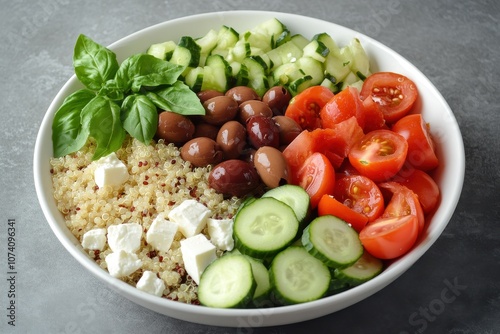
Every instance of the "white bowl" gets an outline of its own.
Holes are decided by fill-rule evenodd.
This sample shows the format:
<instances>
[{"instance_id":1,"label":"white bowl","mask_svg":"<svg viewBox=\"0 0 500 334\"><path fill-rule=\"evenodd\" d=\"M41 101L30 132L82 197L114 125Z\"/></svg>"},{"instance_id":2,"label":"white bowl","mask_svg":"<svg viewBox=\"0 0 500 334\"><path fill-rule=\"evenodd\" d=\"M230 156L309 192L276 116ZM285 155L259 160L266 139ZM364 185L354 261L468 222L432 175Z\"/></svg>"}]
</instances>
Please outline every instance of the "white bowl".
<instances>
[{"instance_id":1,"label":"white bowl","mask_svg":"<svg viewBox=\"0 0 500 334\"><path fill-rule=\"evenodd\" d=\"M366 298L390 284L415 263L439 237L451 218L460 196L464 177L465 159L462 137L456 120L450 108L434 85L411 63L384 45L360 33L329 22L297 15L274 12L254 11L233 11L203 14L176 19L147 28L113 43L110 48L117 53L119 62L134 53L144 52L151 44L169 40L176 40L184 35L201 36L212 28L217 29L224 25L243 31L273 17L279 19L294 33L300 33L309 38L319 32L328 32L341 46L348 43L354 36L360 40L371 60L373 71L389 71L398 72L411 78L419 88L420 96L416 106L431 125L431 131L437 144L437 151L441 164L434 174L443 195L437 211L429 218L427 230L411 251L391 264L378 276L364 284L339 294L304 304L263 309L219 309L190 305L149 295L111 276L86 255L77 239L67 229L62 215L57 209L52 193L49 159L52 155L51 126L54 114L67 95L82 87L75 76L71 77L52 102L42 122L37 138L34 154L34 180L40 204L46 218L56 236L74 258L106 284L130 300L154 311L176 318L201 324L240 327L272 326L308 320L341 310Z\"/></svg>"}]
</instances>

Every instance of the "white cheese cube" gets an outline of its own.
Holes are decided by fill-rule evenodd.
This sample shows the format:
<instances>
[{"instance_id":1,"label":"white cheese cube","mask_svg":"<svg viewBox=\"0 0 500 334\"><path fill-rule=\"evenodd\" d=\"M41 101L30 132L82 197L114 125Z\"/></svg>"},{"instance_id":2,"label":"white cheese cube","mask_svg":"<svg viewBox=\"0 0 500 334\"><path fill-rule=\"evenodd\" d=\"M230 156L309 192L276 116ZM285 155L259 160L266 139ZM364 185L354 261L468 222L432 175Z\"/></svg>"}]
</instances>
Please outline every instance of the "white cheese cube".
<instances>
[{"instance_id":1,"label":"white cheese cube","mask_svg":"<svg viewBox=\"0 0 500 334\"><path fill-rule=\"evenodd\" d=\"M208 265L216 259L216 247L202 234L198 234L191 237L180 241L181 247L181 252L186 271L191 277L198 285L202 273Z\"/></svg>"},{"instance_id":2,"label":"white cheese cube","mask_svg":"<svg viewBox=\"0 0 500 334\"><path fill-rule=\"evenodd\" d=\"M139 280L136 285L137 289L160 297L162 296L165 289L165 284L163 280L157 277L157 275L151 271L145 271Z\"/></svg>"},{"instance_id":3,"label":"white cheese cube","mask_svg":"<svg viewBox=\"0 0 500 334\"><path fill-rule=\"evenodd\" d=\"M215 219L209 218L207 221L208 231L209 236L210 234L210 240L218 249L226 251L230 251L234 248L233 229L233 219Z\"/></svg>"},{"instance_id":4,"label":"white cheese cube","mask_svg":"<svg viewBox=\"0 0 500 334\"><path fill-rule=\"evenodd\" d=\"M82 243L82 247L86 249L93 250L97 250L101 251L104 249L106 242L106 229L102 228L97 228L99 229L93 229L86 232L83 236Z\"/></svg>"},{"instance_id":5,"label":"white cheese cube","mask_svg":"<svg viewBox=\"0 0 500 334\"><path fill-rule=\"evenodd\" d=\"M105 259L110 275L114 277L119 278L127 276L131 274L137 270L142 266L142 262L136 254L131 253L121 250L107 255Z\"/></svg>"},{"instance_id":6,"label":"white cheese cube","mask_svg":"<svg viewBox=\"0 0 500 334\"><path fill-rule=\"evenodd\" d=\"M158 215L154 220L146 234L146 239L147 243L157 250L165 252L169 250L176 234L178 230L178 225L177 223L166 220L163 215Z\"/></svg>"},{"instance_id":7,"label":"white cheese cube","mask_svg":"<svg viewBox=\"0 0 500 334\"><path fill-rule=\"evenodd\" d=\"M111 186L119 186L126 182L129 177L128 171L126 165L120 160L118 158L114 152L106 156L101 158L96 162L97 166L94 173L94 179L98 187L102 188L103 187L108 185Z\"/></svg>"},{"instance_id":8,"label":"white cheese cube","mask_svg":"<svg viewBox=\"0 0 500 334\"><path fill-rule=\"evenodd\" d=\"M179 229L184 236L188 238L200 233L206 225L207 218L211 215L211 211L204 205L200 203L195 200L184 200L181 204L170 211L168 215L169 219L175 222L179 225Z\"/></svg>"},{"instance_id":9,"label":"white cheese cube","mask_svg":"<svg viewBox=\"0 0 500 334\"><path fill-rule=\"evenodd\" d=\"M134 223L126 223L118 225L112 225L108 227L108 232L107 237L109 246L114 253L120 250L123 250L130 253L134 253L139 249L141 245L142 229L141 225Z\"/></svg>"}]
</instances>

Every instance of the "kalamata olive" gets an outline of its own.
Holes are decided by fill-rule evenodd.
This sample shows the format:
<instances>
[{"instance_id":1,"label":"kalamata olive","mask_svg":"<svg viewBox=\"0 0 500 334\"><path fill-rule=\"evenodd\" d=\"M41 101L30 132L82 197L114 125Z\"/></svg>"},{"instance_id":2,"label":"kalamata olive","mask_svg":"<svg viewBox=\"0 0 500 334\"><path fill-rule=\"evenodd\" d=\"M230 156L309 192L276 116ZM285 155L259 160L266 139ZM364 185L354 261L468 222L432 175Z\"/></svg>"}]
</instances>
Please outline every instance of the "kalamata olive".
<instances>
[{"instance_id":1,"label":"kalamata olive","mask_svg":"<svg viewBox=\"0 0 500 334\"><path fill-rule=\"evenodd\" d=\"M240 104L239 109L239 119L244 125L248 119L253 116L263 116L271 118L273 114L272 110L270 109L268 105L261 101L255 100L250 100L244 102Z\"/></svg>"},{"instance_id":2,"label":"kalamata olive","mask_svg":"<svg viewBox=\"0 0 500 334\"><path fill-rule=\"evenodd\" d=\"M159 114L158 126L156 133L156 137L163 139L169 143L182 144L186 142L191 139L195 130L195 127L192 121L187 117L177 113L169 111L164 111Z\"/></svg>"},{"instance_id":3,"label":"kalamata olive","mask_svg":"<svg viewBox=\"0 0 500 334\"><path fill-rule=\"evenodd\" d=\"M207 123L201 122L195 125L195 130L193 136L193 138L202 137L207 137L216 140L218 131L219 131L219 127Z\"/></svg>"},{"instance_id":4,"label":"kalamata olive","mask_svg":"<svg viewBox=\"0 0 500 334\"><path fill-rule=\"evenodd\" d=\"M273 147L267 146L263 146L256 151L254 158L254 165L261 179L268 187L273 188L289 183L290 172L289 167L281 151Z\"/></svg>"},{"instance_id":5,"label":"kalamata olive","mask_svg":"<svg viewBox=\"0 0 500 334\"><path fill-rule=\"evenodd\" d=\"M197 137L199 138L194 138L183 145L181 149L181 157L185 160L191 162L192 165L196 167L203 167L212 164L217 164L221 162L223 158L223 152L215 141L209 138L205 137Z\"/></svg>"},{"instance_id":6,"label":"kalamata olive","mask_svg":"<svg viewBox=\"0 0 500 334\"><path fill-rule=\"evenodd\" d=\"M275 122L271 118L263 116L254 116L249 118L246 124L246 128L249 141L252 146L257 149L263 146L271 146L276 148L279 147L280 142L279 137L279 129Z\"/></svg>"},{"instance_id":7,"label":"kalamata olive","mask_svg":"<svg viewBox=\"0 0 500 334\"><path fill-rule=\"evenodd\" d=\"M218 96L222 96L225 94L216 90L205 90L197 93L198 98L199 98L201 103L203 104L203 103L211 98Z\"/></svg>"},{"instance_id":8,"label":"kalamata olive","mask_svg":"<svg viewBox=\"0 0 500 334\"><path fill-rule=\"evenodd\" d=\"M260 100L260 96L257 94L255 90L249 87L245 86L237 86L228 90L225 94L225 95L230 97L234 99L239 105L243 102L250 100Z\"/></svg>"},{"instance_id":9,"label":"kalamata olive","mask_svg":"<svg viewBox=\"0 0 500 334\"><path fill-rule=\"evenodd\" d=\"M281 86L275 86L268 90L263 96L262 101L268 105L273 112L274 115L283 115L287 108L292 97L289 91L285 87Z\"/></svg>"},{"instance_id":10,"label":"kalamata olive","mask_svg":"<svg viewBox=\"0 0 500 334\"><path fill-rule=\"evenodd\" d=\"M244 149L246 145L246 130L244 126L240 123L236 121L229 121L224 124L220 129L217 135L216 142L221 148L224 153L224 159L234 159L240 156Z\"/></svg>"},{"instance_id":11,"label":"kalamata olive","mask_svg":"<svg viewBox=\"0 0 500 334\"><path fill-rule=\"evenodd\" d=\"M279 129L280 145L288 145L303 131L296 121L289 117L281 115L279 115L272 118L278 127Z\"/></svg>"},{"instance_id":12,"label":"kalamata olive","mask_svg":"<svg viewBox=\"0 0 500 334\"><path fill-rule=\"evenodd\" d=\"M207 123L214 125L221 125L230 120L234 119L238 111L238 106L237 102L233 99L227 96L217 96L207 100L203 103L206 113L202 118Z\"/></svg>"},{"instance_id":13,"label":"kalamata olive","mask_svg":"<svg viewBox=\"0 0 500 334\"><path fill-rule=\"evenodd\" d=\"M242 160L234 159L230 159L222 162L215 166L211 171L208 178L209 186L218 192L225 195L241 197L254 191L260 184L260 178L253 165Z\"/></svg>"}]
</instances>

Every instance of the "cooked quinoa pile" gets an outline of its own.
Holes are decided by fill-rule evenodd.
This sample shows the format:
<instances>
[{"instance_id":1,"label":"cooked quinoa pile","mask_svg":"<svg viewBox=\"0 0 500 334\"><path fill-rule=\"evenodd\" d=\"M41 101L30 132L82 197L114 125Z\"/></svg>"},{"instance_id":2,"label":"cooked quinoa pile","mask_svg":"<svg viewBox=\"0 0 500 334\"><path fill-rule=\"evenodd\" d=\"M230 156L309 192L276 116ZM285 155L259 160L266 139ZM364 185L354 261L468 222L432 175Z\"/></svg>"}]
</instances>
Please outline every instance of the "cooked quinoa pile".
<instances>
[{"instance_id":1,"label":"cooked quinoa pile","mask_svg":"<svg viewBox=\"0 0 500 334\"><path fill-rule=\"evenodd\" d=\"M118 187L106 186L100 189L93 180L97 162L91 160L96 145L91 141L79 151L61 158L52 158L50 162L55 198L58 208L64 216L67 226L74 236L81 242L85 232L98 228L103 228L124 223L139 223L143 229L140 248L136 253L143 266L128 276L121 279L135 287L144 271L151 271L164 281L165 287L162 297L187 303L198 304L197 293L197 285L185 271L180 248L181 232L177 231L170 249L166 252L158 251L147 244L145 236L155 217L162 213L166 215L177 205L187 199L195 199L210 209L214 219L233 218L241 201L236 198L225 199L208 186L208 176L209 168L193 168L190 163L181 159L179 149L172 144L165 144L162 140L147 146L134 139L127 138L122 147L115 154L127 166L129 177L126 183ZM102 269L107 270L105 257L112 252L107 243L103 250L86 250ZM209 238L206 226L202 233ZM223 252L217 251L218 257Z\"/></svg>"}]
</instances>

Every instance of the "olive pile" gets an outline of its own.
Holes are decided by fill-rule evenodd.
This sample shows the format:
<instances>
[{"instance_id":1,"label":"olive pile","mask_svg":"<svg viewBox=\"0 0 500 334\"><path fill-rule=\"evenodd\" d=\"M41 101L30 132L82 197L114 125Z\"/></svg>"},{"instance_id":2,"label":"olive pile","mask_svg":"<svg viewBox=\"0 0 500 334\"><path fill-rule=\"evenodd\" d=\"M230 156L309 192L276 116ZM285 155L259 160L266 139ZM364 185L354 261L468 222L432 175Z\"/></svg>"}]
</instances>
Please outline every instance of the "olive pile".
<instances>
[{"instance_id":1,"label":"olive pile","mask_svg":"<svg viewBox=\"0 0 500 334\"><path fill-rule=\"evenodd\" d=\"M209 185L217 191L226 195L240 197L255 190L262 182L267 186L273 188L289 182L289 169L281 152L302 130L296 122L284 114L292 96L285 88L278 86L271 88L261 99L253 89L243 86L230 88L225 94L214 90L203 91L197 94L206 111L204 116L187 117L170 111L160 112L156 137L175 144L181 148L181 157L196 167L213 166L209 176Z\"/></svg>"}]
</instances>

